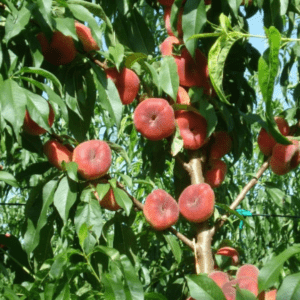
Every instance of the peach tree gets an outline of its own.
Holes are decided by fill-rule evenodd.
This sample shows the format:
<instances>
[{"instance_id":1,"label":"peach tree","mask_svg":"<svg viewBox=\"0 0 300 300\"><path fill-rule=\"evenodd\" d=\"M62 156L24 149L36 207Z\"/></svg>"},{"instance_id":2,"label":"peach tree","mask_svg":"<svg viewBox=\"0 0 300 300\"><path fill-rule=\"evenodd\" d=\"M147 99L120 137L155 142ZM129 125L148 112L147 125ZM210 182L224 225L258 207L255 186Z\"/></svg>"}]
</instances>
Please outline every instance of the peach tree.
<instances>
[{"instance_id":1,"label":"peach tree","mask_svg":"<svg viewBox=\"0 0 300 300\"><path fill-rule=\"evenodd\" d=\"M299 190L300 134L299 33L300 0L101 0L87 1L79 0L31 1L1 0L0 5L0 203L1 230L0 235L0 299L106 299L110 300L221 299L299 299L300 265ZM249 33L250 19L262 22L260 33ZM251 38L264 39L265 50L262 54L253 46Z\"/></svg>"}]
</instances>

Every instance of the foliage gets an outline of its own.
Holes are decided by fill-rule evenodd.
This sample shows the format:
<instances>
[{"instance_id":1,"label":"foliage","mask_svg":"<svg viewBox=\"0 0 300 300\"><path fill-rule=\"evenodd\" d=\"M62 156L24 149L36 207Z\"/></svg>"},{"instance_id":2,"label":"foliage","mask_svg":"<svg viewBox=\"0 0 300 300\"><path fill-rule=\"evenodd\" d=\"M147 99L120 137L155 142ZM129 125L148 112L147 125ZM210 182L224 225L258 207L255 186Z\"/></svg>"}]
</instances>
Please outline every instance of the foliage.
<instances>
[{"instance_id":1,"label":"foliage","mask_svg":"<svg viewBox=\"0 0 300 300\"><path fill-rule=\"evenodd\" d=\"M159 46L166 37L162 6L154 0L97 0L15 1L0 1L0 161L3 169L0 173L0 210L1 226L0 243L7 247L0 249L0 294L3 299L134 299L185 299L190 295L196 299L224 299L221 290L205 275L195 275L195 259L193 251L169 231L158 232L151 228L139 210L131 202L132 197L141 202L156 188L163 189L177 199L190 180L186 172L174 157L178 153L186 160L189 154L183 150L179 136L155 142L143 138L135 129L133 123L133 112L138 103L149 96L176 100L179 83L173 58L160 56ZM212 0L212 5L204 6L204 0L188 0L182 18L183 39L190 53L199 47L208 59L210 79L217 96L206 96L202 88L191 88L193 106L209 121L209 135L215 130L227 130L233 139L233 150L225 158L228 168L226 180L215 192L217 203L212 223L229 210L229 206L255 174L265 159L259 151L256 141L261 126L269 130L278 143L288 143L286 138L280 134L272 117L278 115L284 116L290 125L296 128L295 136L299 135L299 99L300 83L291 81L291 70L299 74L299 40L291 39L299 35L300 0L254 0L252 5L240 6L241 0ZM253 217L245 217L244 227L239 227L241 219L230 213L227 221L214 236L212 243L213 252L225 245L235 247L240 254L241 263L251 263L260 267L259 287L261 291L278 287L278 299L299 299L300 245L300 229L297 218L254 216L254 214L300 216L298 168L284 176L278 176L267 170L238 207L252 212ZM56 170L43 155L43 145L48 139L57 138L73 147L86 140L99 139L109 142L113 156L108 178L114 189L118 204L124 209L114 212L101 208L88 184L76 175L76 166L68 163L65 171ZM55 29L74 39L78 54L70 64L57 67L44 60L36 35L41 31L49 38ZM137 98L131 105L123 106L116 87L106 76L101 64L134 69L142 84ZM268 47L262 55L249 41L248 19L256 15L262 15ZM74 19L87 24L101 49L95 53L86 54L75 32ZM45 136L31 136L22 130L26 108L30 111L33 120L49 131ZM181 218L174 228L192 240L198 227ZM48 106L45 99L50 102L55 112L55 121L52 128L47 128ZM216 258L218 265L231 274L237 269L226 260ZM177 0L172 7L171 22L175 33L176 13L182 2ZM253 299L241 290L237 299ZM278 98L273 91L280 87L283 97ZM98 194L107 192L107 187L97 187ZM11 234L10 238L4 237L6 232Z\"/></svg>"}]
</instances>

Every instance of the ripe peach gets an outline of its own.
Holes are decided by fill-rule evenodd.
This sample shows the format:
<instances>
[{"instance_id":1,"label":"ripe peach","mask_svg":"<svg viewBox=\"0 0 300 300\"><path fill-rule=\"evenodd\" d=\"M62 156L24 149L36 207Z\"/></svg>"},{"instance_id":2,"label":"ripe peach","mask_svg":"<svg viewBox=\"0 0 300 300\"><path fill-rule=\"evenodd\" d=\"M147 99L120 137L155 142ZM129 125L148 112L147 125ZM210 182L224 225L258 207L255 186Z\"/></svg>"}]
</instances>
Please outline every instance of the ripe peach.
<instances>
[{"instance_id":1,"label":"ripe peach","mask_svg":"<svg viewBox=\"0 0 300 300\"><path fill-rule=\"evenodd\" d=\"M277 290L278 289L273 289L275 290L271 290L267 292L264 291L259 294L258 299L261 300L276 300Z\"/></svg>"},{"instance_id":2,"label":"ripe peach","mask_svg":"<svg viewBox=\"0 0 300 300\"><path fill-rule=\"evenodd\" d=\"M23 126L24 131L31 135L39 135L43 134L47 132L47 130L41 127L35 122L32 120L30 116L28 111L26 109L25 116ZM54 121L54 117L55 117L53 109L49 102L48 101L49 109L48 125L51 127L52 127Z\"/></svg>"},{"instance_id":3,"label":"ripe peach","mask_svg":"<svg viewBox=\"0 0 300 300\"><path fill-rule=\"evenodd\" d=\"M183 140L185 149L195 150L200 148L206 141L207 128L207 124L206 119L199 114L189 111L177 111L175 117L180 130L180 134Z\"/></svg>"},{"instance_id":4,"label":"ripe peach","mask_svg":"<svg viewBox=\"0 0 300 300\"><path fill-rule=\"evenodd\" d=\"M175 129L175 117L173 109L165 99L157 98L149 98L139 103L134 112L134 123L136 130L149 140L156 141L168 137L174 133Z\"/></svg>"},{"instance_id":5,"label":"ripe peach","mask_svg":"<svg viewBox=\"0 0 300 300\"><path fill-rule=\"evenodd\" d=\"M170 227L176 223L179 217L179 210L178 205L175 199L170 195L162 189L157 189L147 196L143 210L146 219L151 225L151 226L157 230L164 230Z\"/></svg>"},{"instance_id":6,"label":"ripe peach","mask_svg":"<svg viewBox=\"0 0 300 300\"><path fill-rule=\"evenodd\" d=\"M95 51L100 50L99 46L98 45L92 36L90 28L89 28L83 24L82 24L77 21L75 21L75 27L77 35L82 44L85 51L88 52L95 50Z\"/></svg>"},{"instance_id":7,"label":"ripe peach","mask_svg":"<svg viewBox=\"0 0 300 300\"><path fill-rule=\"evenodd\" d=\"M110 68L105 70L107 77L111 79L115 84L120 96L121 102L122 100L123 105L126 105L132 103L136 97L138 93L140 84L140 81L136 73L131 70L127 68L123 68L121 72L119 73L116 68Z\"/></svg>"},{"instance_id":8,"label":"ripe peach","mask_svg":"<svg viewBox=\"0 0 300 300\"><path fill-rule=\"evenodd\" d=\"M275 174L280 175L284 175L286 174L293 169L294 169L299 165L300 161L300 156L299 141L296 140L292 140L293 144L292 145L288 145L276 144L273 149L272 154L270 161L270 165L271 169Z\"/></svg>"},{"instance_id":9,"label":"ripe peach","mask_svg":"<svg viewBox=\"0 0 300 300\"><path fill-rule=\"evenodd\" d=\"M258 145L260 149L260 150L264 155L269 156L272 154L273 147L275 146L276 142L274 138L263 128L262 128L258 136ZM282 135L287 136L289 133L289 126L285 119L278 116L274 118L278 128Z\"/></svg>"},{"instance_id":10,"label":"ripe peach","mask_svg":"<svg viewBox=\"0 0 300 300\"><path fill-rule=\"evenodd\" d=\"M90 140L80 144L74 149L73 154L72 161L78 163L78 171L80 175L84 178L89 180L96 179L101 177L107 173L110 167L111 163L111 151L109 146L106 142L98 140Z\"/></svg>"},{"instance_id":11,"label":"ripe peach","mask_svg":"<svg viewBox=\"0 0 300 300\"><path fill-rule=\"evenodd\" d=\"M177 99L177 103L180 104L188 105L192 104L190 102L190 98L187 91L182 87L180 85L178 88Z\"/></svg>"},{"instance_id":12,"label":"ripe peach","mask_svg":"<svg viewBox=\"0 0 300 300\"><path fill-rule=\"evenodd\" d=\"M94 194L96 198L99 202L100 206L107 209L112 211L116 211L121 208L116 201L112 188L110 188L103 198L100 201L97 191L94 191ZM99 182L98 182L91 183L96 187ZM106 183L109 181L105 180L105 181L101 183Z\"/></svg>"},{"instance_id":13,"label":"ripe peach","mask_svg":"<svg viewBox=\"0 0 300 300\"><path fill-rule=\"evenodd\" d=\"M77 52L73 41L72 37L63 35L60 31L54 31L51 40L50 45L44 33L42 32L37 34L37 38L40 43L42 51L43 57L44 55L45 60L52 64L57 66L67 64L74 60Z\"/></svg>"},{"instance_id":14,"label":"ripe peach","mask_svg":"<svg viewBox=\"0 0 300 300\"><path fill-rule=\"evenodd\" d=\"M67 163L71 161L72 159L72 152L66 147L57 141L55 140L49 140L44 144L43 149L44 154L47 156L49 162L55 166L57 168L61 170L62 168L62 162L64 161Z\"/></svg>"},{"instance_id":15,"label":"ripe peach","mask_svg":"<svg viewBox=\"0 0 300 300\"><path fill-rule=\"evenodd\" d=\"M227 300L235 300L236 290L234 286L238 285L240 289L246 289L253 293L256 297L258 294L258 282L251 278L252 277L243 276L238 279L232 280L231 281L226 283L222 286L222 290Z\"/></svg>"},{"instance_id":16,"label":"ripe peach","mask_svg":"<svg viewBox=\"0 0 300 300\"><path fill-rule=\"evenodd\" d=\"M172 31L171 25L170 23L171 7L169 6L170 7L166 7L164 11L164 17L165 27L169 36L174 36L174 34ZM183 34L182 27L182 22L183 8L182 6L178 13L177 30L179 38L182 38Z\"/></svg>"},{"instance_id":17,"label":"ripe peach","mask_svg":"<svg viewBox=\"0 0 300 300\"><path fill-rule=\"evenodd\" d=\"M213 191L209 185L205 183L201 183L199 184L195 184L191 185L184 189L179 198L178 202L180 213L189 221L198 223L206 221L213 214L215 201L215 196Z\"/></svg>"},{"instance_id":18,"label":"ripe peach","mask_svg":"<svg viewBox=\"0 0 300 300\"><path fill-rule=\"evenodd\" d=\"M172 55L173 49L173 45L180 45L181 43L177 37L173 36L169 36L164 40L160 46L160 50L163 56Z\"/></svg>"},{"instance_id":19,"label":"ripe peach","mask_svg":"<svg viewBox=\"0 0 300 300\"><path fill-rule=\"evenodd\" d=\"M186 48L183 48L180 56L174 56L175 61L177 65L178 74L180 83L181 86L190 87L194 86L203 87L205 93L209 93L210 89L209 76L207 61L206 57L203 54L199 49L196 49L195 56L195 61Z\"/></svg>"},{"instance_id":20,"label":"ripe peach","mask_svg":"<svg viewBox=\"0 0 300 300\"><path fill-rule=\"evenodd\" d=\"M251 264L246 264L242 266L238 269L238 270L236 274L236 278L238 279L242 277L250 277L257 282L259 273L259 269L255 266Z\"/></svg>"},{"instance_id":21,"label":"ripe peach","mask_svg":"<svg viewBox=\"0 0 300 300\"><path fill-rule=\"evenodd\" d=\"M225 178L227 171L227 167L226 163L220 160L212 160L214 161L210 161L207 169L206 169L204 177L205 177L205 182L209 184L211 187L212 188L216 188L220 186L223 182Z\"/></svg>"},{"instance_id":22,"label":"ripe peach","mask_svg":"<svg viewBox=\"0 0 300 300\"><path fill-rule=\"evenodd\" d=\"M226 283L230 281L228 274L224 272L220 271L214 271L210 273L208 277L215 281L216 284L221 288Z\"/></svg>"},{"instance_id":23,"label":"ripe peach","mask_svg":"<svg viewBox=\"0 0 300 300\"><path fill-rule=\"evenodd\" d=\"M218 131L220 132L214 132L212 136L214 140L211 146L209 155L210 159L219 159L221 158L231 150L232 144L232 140L230 136L227 132L223 131Z\"/></svg>"},{"instance_id":24,"label":"ripe peach","mask_svg":"<svg viewBox=\"0 0 300 300\"><path fill-rule=\"evenodd\" d=\"M215 253L218 255L222 255L227 256L232 258L232 265L237 265L239 261L238 257L238 253L237 250L231 247L222 247Z\"/></svg>"}]
</instances>

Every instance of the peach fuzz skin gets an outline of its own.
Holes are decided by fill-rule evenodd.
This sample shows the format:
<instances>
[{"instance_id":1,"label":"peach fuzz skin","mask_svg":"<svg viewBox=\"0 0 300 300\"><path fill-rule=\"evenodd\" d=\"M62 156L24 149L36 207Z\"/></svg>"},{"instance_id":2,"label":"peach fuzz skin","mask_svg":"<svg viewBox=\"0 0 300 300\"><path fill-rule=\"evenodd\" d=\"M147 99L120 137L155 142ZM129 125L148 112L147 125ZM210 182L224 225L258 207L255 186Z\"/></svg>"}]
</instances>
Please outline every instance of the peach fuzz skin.
<instances>
[{"instance_id":1,"label":"peach fuzz skin","mask_svg":"<svg viewBox=\"0 0 300 300\"><path fill-rule=\"evenodd\" d=\"M75 25L76 33L83 46L84 50L87 52L100 50L99 46L98 45L92 36L90 28L81 23L77 21L75 21Z\"/></svg>"},{"instance_id":2,"label":"peach fuzz skin","mask_svg":"<svg viewBox=\"0 0 300 300\"><path fill-rule=\"evenodd\" d=\"M142 134L146 138L153 141L162 140L160 139L166 138L173 134L175 130L175 117L173 109L165 99L159 98L148 98L140 103L136 108L134 112L134 123L136 130Z\"/></svg>"},{"instance_id":3,"label":"peach fuzz skin","mask_svg":"<svg viewBox=\"0 0 300 300\"><path fill-rule=\"evenodd\" d=\"M43 134L47 132L47 130L41 127L35 122L32 120L27 110L26 109L25 116L23 126L23 130L29 134L32 135L39 135ZM49 108L49 112L48 123L49 127L52 127L54 121L54 117L55 117L53 109L49 102L48 101Z\"/></svg>"},{"instance_id":4,"label":"peach fuzz skin","mask_svg":"<svg viewBox=\"0 0 300 300\"><path fill-rule=\"evenodd\" d=\"M49 162L53 165L58 169L62 170L62 162L64 161L67 163L71 161L72 159L72 152L66 147L57 141L55 140L49 140L44 144L43 149L44 154L47 156Z\"/></svg>"},{"instance_id":5,"label":"peach fuzz skin","mask_svg":"<svg viewBox=\"0 0 300 300\"><path fill-rule=\"evenodd\" d=\"M58 66L67 64L74 60L76 56L77 52L72 37L63 35L60 31L54 31L52 37L51 42L48 41L44 33L42 32L37 35L37 38L40 43L43 56L44 56L45 60L54 65Z\"/></svg>"},{"instance_id":6,"label":"peach fuzz skin","mask_svg":"<svg viewBox=\"0 0 300 300\"><path fill-rule=\"evenodd\" d=\"M78 163L78 173L84 178L90 180L99 178L105 175L108 171L110 167L111 163L111 152L110 148L106 142L98 140L90 140L80 144L74 149L73 154L72 161Z\"/></svg>"},{"instance_id":7,"label":"peach fuzz skin","mask_svg":"<svg viewBox=\"0 0 300 300\"><path fill-rule=\"evenodd\" d=\"M183 148L193 150L199 149L202 145L203 146L206 141L207 129L207 124L206 119L199 114L189 111L184 111L176 111L175 117L177 123L180 130L180 134L182 138L184 143Z\"/></svg>"},{"instance_id":8,"label":"peach fuzz skin","mask_svg":"<svg viewBox=\"0 0 300 300\"><path fill-rule=\"evenodd\" d=\"M178 202L180 213L188 220L192 222L199 223L206 221L213 214L215 201L215 196L213 191L209 185L205 183L201 183L199 184L195 184L191 185L184 189L179 198Z\"/></svg>"},{"instance_id":9,"label":"peach fuzz skin","mask_svg":"<svg viewBox=\"0 0 300 300\"><path fill-rule=\"evenodd\" d=\"M146 219L151 225L154 229L159 230L164 230L170 227L176 223L179 217L179 210L178 205L176 201L173 197L163 190L159 189L152 192L152 193L147 196L143 210L144 215Z\"/></svg>"},{"instance_id":10,"label":"peach fuzz skin","mask_svg":"<svg viewBox=\"0 0 300 300\"><path fill-rule=\"evenodd\" d=\"M123 68L120 74L116 68L110 68L105 70L107 77L108 78L112 80L115 84L120 96L123 105L127 105L132 103L136 97L138 93L140 84L140 81L136 73L131 70L127 68Z\"/></svg>"}]
</instances>

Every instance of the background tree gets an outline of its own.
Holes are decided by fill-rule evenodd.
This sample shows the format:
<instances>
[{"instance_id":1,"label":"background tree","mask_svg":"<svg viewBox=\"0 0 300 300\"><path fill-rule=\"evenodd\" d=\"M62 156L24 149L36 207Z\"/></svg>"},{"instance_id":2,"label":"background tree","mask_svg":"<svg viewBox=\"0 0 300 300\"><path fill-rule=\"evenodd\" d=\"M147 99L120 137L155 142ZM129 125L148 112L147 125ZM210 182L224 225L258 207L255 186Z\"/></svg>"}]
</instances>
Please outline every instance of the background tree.
<instances>
[{"instance_id":1,"label":"background tree","mask_svg":"<svg viewBox=\"0 0 300 300\"><path fill-rule=\"evenodd\" d=\"M260 269L257 292L278 289L277 299L297 299L299 276L299 236L298 165L300 161L299 146L299 84L290 80L291 69L298 74L298 31L300 4L299 0L212 0L162 1L142 0L82 1L78 0L36 1L0 1L0 109L1 159L0 184L1 205L0 264L1 268L0 295L5 299L185 299L190 296L196 299L226 299L211 274L214 268L225 271L233 280L240 265L253 264ZM265 33L268 49L261 55L249 42L248 19L258 13L263 15ZM208 209L203 216L188 214L182 203L189 201L193 191L184 196L187 187L205 183L211 184L202 185L212 196L204 201L199 214ZM256 140L262 127L266 132L263 142L272 136L275 144L267 157L262 154ZM236 299L257 299L241 285L236 294ZM273 119L276 115L287 120L289 129L285 134ZM283 98L277 99L273 94L275 84L281 86ZM221 254L225 251L235 251L235 259ZM149 203L142 213L146 198ZM259 299L268 299L261 293Z\"/></svg>"}]
</instances>

